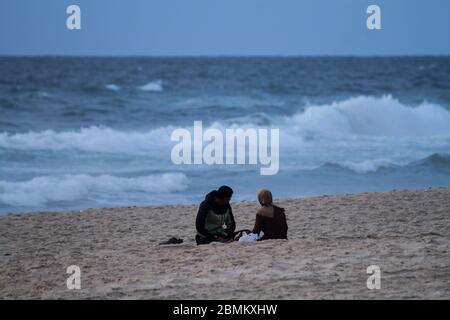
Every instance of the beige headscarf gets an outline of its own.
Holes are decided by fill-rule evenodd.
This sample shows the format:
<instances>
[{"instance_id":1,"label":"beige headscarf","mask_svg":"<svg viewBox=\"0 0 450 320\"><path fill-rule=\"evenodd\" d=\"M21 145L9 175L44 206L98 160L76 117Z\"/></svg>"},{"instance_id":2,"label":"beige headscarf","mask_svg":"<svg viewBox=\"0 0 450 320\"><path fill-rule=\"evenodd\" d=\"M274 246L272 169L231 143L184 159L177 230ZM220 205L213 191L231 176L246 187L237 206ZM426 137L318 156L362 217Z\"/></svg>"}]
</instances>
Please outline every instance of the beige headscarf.
<instances>
[{"instance_id":1,"label":"beige headscarf","mask_svg":"<svg viewBox=\"0 0 450 320\"><path fill-rule=\"evenodd\" d=\"M262 207L258 210L257 214L264 216L273 217L274 214L273 201L272 193L267 189L263 188L258 193L258 200Z\"/></svg>"}]
</instances>

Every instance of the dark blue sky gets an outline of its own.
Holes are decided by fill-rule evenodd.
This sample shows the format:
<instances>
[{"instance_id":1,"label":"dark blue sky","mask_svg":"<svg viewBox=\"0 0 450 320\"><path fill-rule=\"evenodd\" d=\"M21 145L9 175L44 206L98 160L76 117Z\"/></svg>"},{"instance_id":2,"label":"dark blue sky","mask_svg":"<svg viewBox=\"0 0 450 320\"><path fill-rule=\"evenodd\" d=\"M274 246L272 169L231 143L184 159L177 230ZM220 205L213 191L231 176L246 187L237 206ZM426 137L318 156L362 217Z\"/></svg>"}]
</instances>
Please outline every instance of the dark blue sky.
<instances>
[{"instance_id":1,"label":"dark blue sky","mask_svg":"<svg viewBox=\"0 0 450 320\"><path fill-rule=\"evenodd\" d=\"M450 54L450 0L234 0L34 0L0 0L0 54L5 55L202 55L404 55L427 54ZM82 12L82 30L70 31L66 29L66 7L71 4L80 5ZM366 28L367 8L371 4L380 5L382 12L382 30L370 31Z\"/></svg>"}]
</instances>

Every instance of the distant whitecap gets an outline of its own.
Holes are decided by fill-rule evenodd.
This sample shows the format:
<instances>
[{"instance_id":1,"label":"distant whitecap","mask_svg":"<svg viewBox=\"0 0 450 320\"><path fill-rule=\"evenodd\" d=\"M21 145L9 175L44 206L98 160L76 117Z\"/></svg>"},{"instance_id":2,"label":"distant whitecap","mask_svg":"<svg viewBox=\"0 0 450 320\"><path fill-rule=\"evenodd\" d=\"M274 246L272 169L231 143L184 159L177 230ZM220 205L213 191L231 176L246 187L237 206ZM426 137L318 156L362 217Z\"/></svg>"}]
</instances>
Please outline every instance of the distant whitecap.
<instances>
[{"instance_id":1,"label":"distant whitecap","mask_svg":"<svg viewBox=\"0 0 450 320\"><path fill-rule=\"evenodd\" d=\"M109 84L104 87L107 89L113 91L119 91L121 89L120 86L113 84Z\"/></svg>"},{"instance_id":2,"label":"distant whitecap","mask_svg":"<svg viewBox=\"0 0 450 320\"><path fill-rule=\"evenodd\" d=\"M157 80L157 81L150 82L142 86L138 87L139 90L153 92L159 92L163 91L162 81L161 80Z\"/></svg>"}]
</instances>

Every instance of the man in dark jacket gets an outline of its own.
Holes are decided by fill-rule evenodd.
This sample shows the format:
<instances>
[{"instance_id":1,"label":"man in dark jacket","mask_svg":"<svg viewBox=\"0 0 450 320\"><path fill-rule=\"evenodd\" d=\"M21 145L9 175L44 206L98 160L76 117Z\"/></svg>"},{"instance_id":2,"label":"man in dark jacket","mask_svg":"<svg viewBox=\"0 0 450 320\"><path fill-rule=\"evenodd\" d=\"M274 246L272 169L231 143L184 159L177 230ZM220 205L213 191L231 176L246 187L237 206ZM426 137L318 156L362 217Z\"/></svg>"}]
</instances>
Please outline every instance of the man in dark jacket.
<instances>
[{"instance_id":1,"label":"man in dark jacket","mask_svg":"<svg viewBox=\"0 0 450 320\"><path fill-rule=\"evenodd\" d=\"M216 190L212 191L206 195L205 200L200 205L196 220L196 228L197 232L196 239L197 245L210 243L214 241L222 241L224 242L234 237L235 226L235 222L230 204L233 191L229 186L223 186Z\"/></svg>"}]
</instances>

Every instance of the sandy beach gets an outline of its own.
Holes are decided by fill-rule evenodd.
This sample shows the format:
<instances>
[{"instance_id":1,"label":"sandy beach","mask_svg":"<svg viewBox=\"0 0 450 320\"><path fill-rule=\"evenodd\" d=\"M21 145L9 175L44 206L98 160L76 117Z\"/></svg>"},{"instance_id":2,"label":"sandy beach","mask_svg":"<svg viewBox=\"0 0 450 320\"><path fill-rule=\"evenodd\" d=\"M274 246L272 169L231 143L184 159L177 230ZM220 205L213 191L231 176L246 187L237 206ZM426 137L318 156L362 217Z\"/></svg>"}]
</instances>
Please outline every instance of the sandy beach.
<instances>
[{"instance_id":1,"label":"sandy beach","mask_svg":"<svg viewBox=\"0 0 450 320\"><path fill-rule=\"evenodd\" d=\"M280 200L275 202L286 209L289 227L289 240L272 240L255 243L212 244L196 247L194 223L198 205L191 205L90 209L79 212L44 212L0 217L0 299L179 299L404 299L450 299L450 188L437 188L427 190L368 193ZM232 204L238 229L252 227L257 207L256 202L245 201ZM66 267L77 264L81 269L81 290L68 290L66 286ZM367 278L366 269L369 265L378 265L381 269L381 290L368 290L366 284ZM184 244L165 246L157 245L172 236L183 238Z\"/></svg>"}]
</instances>

